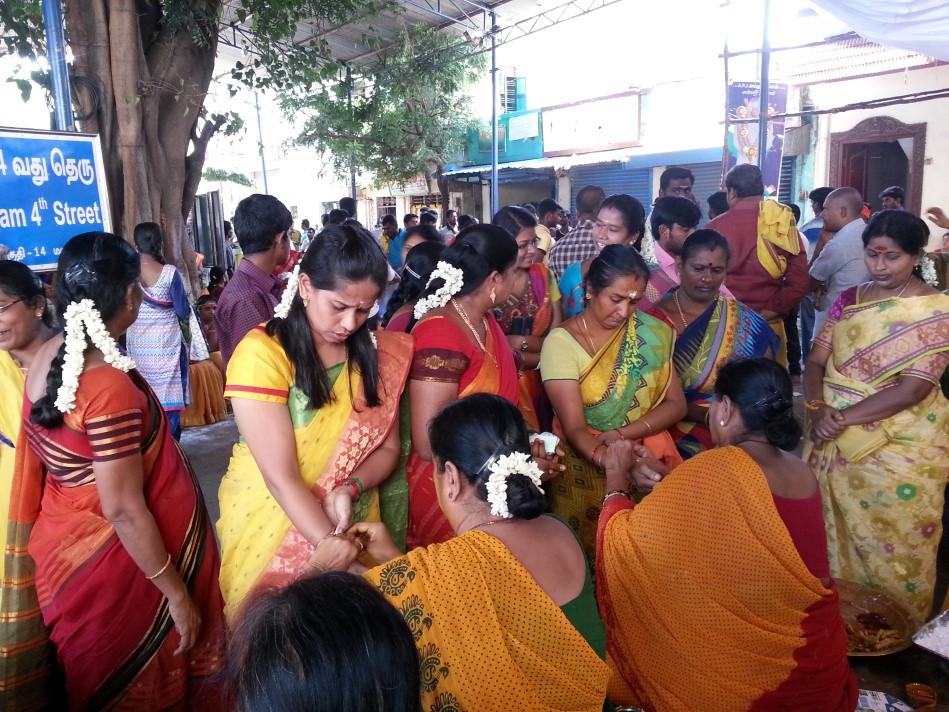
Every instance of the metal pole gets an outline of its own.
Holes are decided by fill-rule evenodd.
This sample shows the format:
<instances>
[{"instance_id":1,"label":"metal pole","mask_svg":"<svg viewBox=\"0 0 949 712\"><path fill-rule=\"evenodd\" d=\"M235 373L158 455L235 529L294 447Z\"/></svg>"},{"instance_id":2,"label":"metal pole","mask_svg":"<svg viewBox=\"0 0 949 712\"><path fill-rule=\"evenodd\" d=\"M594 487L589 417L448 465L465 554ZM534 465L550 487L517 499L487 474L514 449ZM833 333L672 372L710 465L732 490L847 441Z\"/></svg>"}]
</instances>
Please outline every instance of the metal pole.
<instances>
[{"instance_id":1,"label":"metal pole","mask_svg":"<svg viewBox=\"0 0 949 712\"><path fill-rule=\"evenodd\" d=\"M770 43L769 31L770 11L770 0L764 0L763 7L764 18L761 53L759 118L758 131L758 166L763 170L768 148L766 144L769 123L768 119L769 95Z\"/></svg>"},{"instance_id":2,"label":"metal pole","mask_svg":"<svg viewBox=\"0 0 949 712\"><path fill-rule=\"evenodd\" d=\"M254 95L258 131L259 149L261 163L262 175L264 194L269 194L267 175L263 137L258 94L255 90Z\"/></svg>"},{"instance_id":3,"label":"metal pole","mask_svg":"<svg viewBox=\"0 0 949 712\"><path fill-rule=\"evenodd\" d=\"M496 36L497 30L496 15L492 10L490 14L491 26L491 56L492 112L491 117L492 145L492 159L490 179L491 213L492 217L499 211L498 173L498 88L496 52Z\"/></svg>"},{"instance_id":4,"label":"metal pole","mask_svg":"<svg viewBox=\"0 0 949 712\"><path fill-rule=\"evenodd\" d=\"M55 127L58 131L75 131L75 124L72 109L69 77L66 63L62 13L60 0L43 0L43 16L51 74Z\"/></svg>"},{"instance_id":5,"label":"metal pole","mask_svg":"<svg viewBox=\"0 0 949 712\"><path fill-rule=\"evenodd\" d=\"M356 174L352 151L351 150L350 161L350 177L351 187L350 185L351 196L355 201L356 197ZM348 108L351 120L353 119L352 110L352 80L350 67L347 67L346 77L348 94ZM357 216L351 216L355 218Z\"/></svg>"}]
</instances>

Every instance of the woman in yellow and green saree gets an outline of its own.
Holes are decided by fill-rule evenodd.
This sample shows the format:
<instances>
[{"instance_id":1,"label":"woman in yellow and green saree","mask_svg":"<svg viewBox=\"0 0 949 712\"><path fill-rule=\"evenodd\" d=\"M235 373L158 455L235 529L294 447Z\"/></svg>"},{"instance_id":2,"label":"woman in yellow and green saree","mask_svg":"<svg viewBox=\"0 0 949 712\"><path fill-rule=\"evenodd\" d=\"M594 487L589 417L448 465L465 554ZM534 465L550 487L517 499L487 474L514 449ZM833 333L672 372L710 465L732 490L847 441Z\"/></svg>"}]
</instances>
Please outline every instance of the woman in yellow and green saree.
<instances>
[{"instance_id":1,"label":"woman in yellow and green saree","mask_svg":"<svg viewBox=\"0 0 949 712\"><path fill-rule=\"evenodd\" d=\"M373 337L366 323L371 309L386 283L386 260L369 234L351 225L325 229L303 257L297 279L293 279L277 312L281 316L250 331L229 361L226 394L232 402L241 436L219 490L221 517L216 525L222 546L221 586L228 616L232 621L250 592L259 586L284 584L301 575L316 545L333 532L346 529L353 520L380 519L378 487L396 467L400 453L398 406L411 361L411 337L383 331Z\"/></svg>"},{"instance_id":2,"label":"woman in yellow and green saree","mask_svg":"<svg viewBox=\"0 0 949 712\"><path fill-rule=\"evenodd\" d=\"M549 333L541 355L541 374L556 415L555 430L566 441L565 472L549 483L554 511L566 519L578 534L588 555L593 556L599 510L605 489L601 468L607 445L618 439L643 441L653 454L671 468L682 462L668 429L686 415L686 402L672 363L674 331L658 319L635 309L646 288L649 272L641 256L630 246L608 245L592 263L585 282L586 310Z\"/></svg>"},{"instance_id":3,"label":"woman in yellow and green saree","mask_svg":"<svg viewBox=\"0 0 949 712\"><path fill-rule=\"evenodd\" d=\"M939 390L939 380L949 363L949 297L939 293L919 278L918 268L929 233L924 221L904 211L887 210L876 214L864 230L865 260L873 281L845 291L832 308L808 358L804 379L812 430L804 455L818 476L823 497L832 575L883 590L922 620L928 617L932 608L945 488L949 464L949 404Z\"/></svg>"}]
</instances>

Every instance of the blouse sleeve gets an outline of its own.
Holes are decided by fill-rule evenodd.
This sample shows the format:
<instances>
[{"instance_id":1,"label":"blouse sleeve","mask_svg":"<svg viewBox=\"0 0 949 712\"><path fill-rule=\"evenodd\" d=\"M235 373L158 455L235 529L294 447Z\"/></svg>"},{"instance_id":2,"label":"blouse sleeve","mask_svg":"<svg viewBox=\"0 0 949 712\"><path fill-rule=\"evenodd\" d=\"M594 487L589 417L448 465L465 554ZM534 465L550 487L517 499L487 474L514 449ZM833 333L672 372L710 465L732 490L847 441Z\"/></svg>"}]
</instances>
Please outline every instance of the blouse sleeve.
<instances>
[{"instance_id":1,"label":"blouse sleeve","mask_svg":"<svg viewBox=\"0 0 949 712\"><path fill-rule=\"evenodd\" d=\"M901 372L901 376L911 376L923 379L939 386L943 374L949 366L949 352L943 351L925 356L917 360L907 368Z\"/></svg>"},{"instance_id":2,"label":"blouse sleeve","mask_svg":"<svg viewBox=\"0 0 949 712\"><path fill-rule=\"evenodd\" d=\"M144 415L147 404L144 394L134 384L126 374L109 367L99 367L83 374L82 391L92 394L81 405L80 419L90 444L93 462L107 462L124 458L140 453L144 427Z\"/></svg>"},{"instance_id":3,"label":"blouse sleeve","mask_svg":"<svg viewBox=\"0 0 949 712\"><path fill-rule=\"evenodd\" d=\"M414 350L409 378L413 380L448 383L458 383L470 364L469 356L463 351L463 346L460 342L458 332L447 318L436 317L423 320L413 328Z\"/></svg>"},{"instance_id":4,"label":"blouse sleeve","mask_svg":"<svg viewBox=\"0 0 949 712\"><path fill-rule=\"evenodd\" d=\"M543 381L556 380L570 380L579 381L582 365L578 357L578 346L572 336L564 328L556 328L551 331L544 341L541 352L540 365L541 376Z\"/></svg>"},{"instance_id":5,"label":"blouse sleeve","mask_svg":"<svg viewBox=\"0 0 949 712\"><path fill-rule=\"evenodd\" d=\"M822 345L827 349L832 349L832 340L833 330L840 320L846 307L857 303L857 293L858 287L853 287L846 290L841 294L828 311L828 315L819 333L814 336L814 343Z\"/></svg>"},{"instance_id":6,"label":"blouse sleeve","mask_svg":"<svg viewBox=\"0 0 949 712\"><path fill-rule=\"evenodd\" d=\"M239 344L227 364L227 381L224 395L228 398L239 398L267 402L285 404L288 400L290 388L294 381L292 368L284 351L275 338L268 336L263 327L255 327L249 331Z\"/></svg>"}]
</instances>

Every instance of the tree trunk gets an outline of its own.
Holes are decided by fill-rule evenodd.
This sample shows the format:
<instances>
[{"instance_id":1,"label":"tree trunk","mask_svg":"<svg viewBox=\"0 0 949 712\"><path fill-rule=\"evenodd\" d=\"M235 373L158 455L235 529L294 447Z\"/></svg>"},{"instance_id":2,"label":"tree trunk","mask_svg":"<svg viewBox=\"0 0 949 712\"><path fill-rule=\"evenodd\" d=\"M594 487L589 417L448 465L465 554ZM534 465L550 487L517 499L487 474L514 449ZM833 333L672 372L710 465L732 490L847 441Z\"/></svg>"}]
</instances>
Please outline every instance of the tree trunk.
<instances>
[{"instance_id":1,"label":"tree trunk","mask_svg":"<svg viewBox=\"0 0 949 712\"><path fill-rule=\"evenodd\" d=\"M435 172L436 180L439 191L442 208L441 224L446 224L447 220L447 212L451 207L449 203L450 199L449 190L449 178L443 174L444 166L439 162Z\"/></svg>"},{"instance_id":2,"label":"tree trunk","mask_svg":"<svg viewBox=\"0 0 949 712\"><path fill-rule=\"evenodd\" d=\"M211 79L217 46L217 30L205 45L195 44L190 27L173 34L161 29L152 3L144 10L133 0L88 0L68 4L67 25L76 62L76 73L91 81L100 94L96 114L83 123L82 130L100 135L110 194L113 230L130 241L135 225L145 221L159 222L164 229L165 259L177 267L194 296L200 291L193 242L187 233L185 222L193 204L209 140L224 122L218 116L196 129Z\"/></svg>"}]
</instances>

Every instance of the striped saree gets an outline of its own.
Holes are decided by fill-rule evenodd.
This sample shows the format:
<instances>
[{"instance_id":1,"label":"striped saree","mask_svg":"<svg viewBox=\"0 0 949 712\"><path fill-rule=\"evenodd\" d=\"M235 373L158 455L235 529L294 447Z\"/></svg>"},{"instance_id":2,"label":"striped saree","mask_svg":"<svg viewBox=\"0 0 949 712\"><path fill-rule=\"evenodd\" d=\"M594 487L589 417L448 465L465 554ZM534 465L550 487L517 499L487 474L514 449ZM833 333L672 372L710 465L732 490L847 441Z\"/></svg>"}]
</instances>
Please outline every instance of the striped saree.
<instances>
[{"instance_id":1,"label":"striped saree","mask_svg":"<svg viewBox=\"0 0 949 712\"><path fill-rule=\"evenodd\" d=\"M25 405L24 430L35 458L24 464L23 479L39 483L44 467L46 474L41 506L30 533L28 551L35 563L37 595L63 670L70 709L162 710L185 704L211 710L221 707L220 695L212 687L201 685L199 680L220 671L224 661L224 624L218 580L217 550L197 481L171 434L159 402L136 371L125 374L106 365L85 371L80 378L75 410L66 416L64 425L50 430L29 422L29 401ZM202 616L200 639L186 655L173 656L179 640L164 596L136 565L102 511L93 464L123 459L141 455L144 499L170 555ZM27 526L31 513L24 508L17 516Z\"/></svg>"},{"instance_id":2,"label":"striped saree","mask_svg":"<svg viewBox=\"0 0 949 712\"><path fill-rule=\"evenodd\" d=\"M688 402L706 406L711 402L718 370L730 360L737 358L751 358L777 354L778 340L768 323L752 309L732 298L720 297L713 303L677 337L673 360ZM686 459L713 447L709 430L706 424L682 420L670 430L681 456ZM672 324L668 316L657 307L648 312Z\"/></svg>"}]
</instances>

